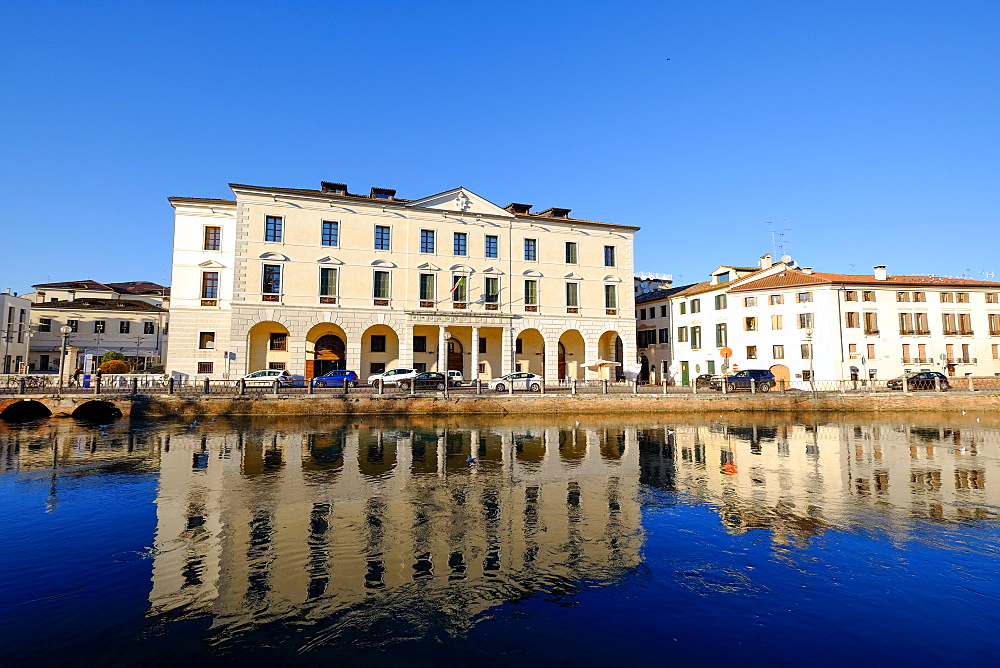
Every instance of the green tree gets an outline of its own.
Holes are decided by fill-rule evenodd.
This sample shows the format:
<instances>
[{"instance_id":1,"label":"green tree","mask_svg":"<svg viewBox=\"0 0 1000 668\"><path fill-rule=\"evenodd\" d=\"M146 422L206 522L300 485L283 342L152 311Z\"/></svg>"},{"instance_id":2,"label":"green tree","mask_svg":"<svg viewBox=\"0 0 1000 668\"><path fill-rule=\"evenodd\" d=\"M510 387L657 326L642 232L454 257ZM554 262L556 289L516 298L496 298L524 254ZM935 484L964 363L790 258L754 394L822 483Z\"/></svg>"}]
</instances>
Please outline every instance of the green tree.
<instances>
[{"instance_id":1,"label":"green tree","mask_svg":"<svg viewBox=\"0 0 1000 668\"><path fill-rule=\"evenodd\" d=\"M101 364L109 361L116 360L127 362L127 358L123 353L116 351L111 351L104 354L100 359Z\"/></svg>"}]
</instances>

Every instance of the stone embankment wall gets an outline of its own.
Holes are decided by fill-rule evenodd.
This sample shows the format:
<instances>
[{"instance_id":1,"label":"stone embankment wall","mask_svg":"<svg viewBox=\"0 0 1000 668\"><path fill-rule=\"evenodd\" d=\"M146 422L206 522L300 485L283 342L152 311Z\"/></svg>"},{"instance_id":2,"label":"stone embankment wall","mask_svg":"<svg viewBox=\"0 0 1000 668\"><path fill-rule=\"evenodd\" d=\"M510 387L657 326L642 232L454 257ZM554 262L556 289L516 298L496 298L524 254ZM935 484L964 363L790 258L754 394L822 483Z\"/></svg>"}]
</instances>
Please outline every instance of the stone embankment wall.
<instances>
[{"instance_id":1,"label":"stone embankment wall","mask_svg":"<svg viewBox=\"0 0 1000 668\"><path fill-rule=\"evenodd\" d=\"M131 412L137 417L183 417L237 415L524 415L593 414L609 415L632 414L785 413L900 413L923 412L946 413L966 411L1000 413L1000 395L945 395L928 393L923 395L833 396L770 395L766 396L689 396L623 395L551 396L543 395L439 397L388 397L369 396L347 397L283 396L260 398L205 397L199 398L168 396L150 397L134 404Z\"/></svg>"}]
</instances>

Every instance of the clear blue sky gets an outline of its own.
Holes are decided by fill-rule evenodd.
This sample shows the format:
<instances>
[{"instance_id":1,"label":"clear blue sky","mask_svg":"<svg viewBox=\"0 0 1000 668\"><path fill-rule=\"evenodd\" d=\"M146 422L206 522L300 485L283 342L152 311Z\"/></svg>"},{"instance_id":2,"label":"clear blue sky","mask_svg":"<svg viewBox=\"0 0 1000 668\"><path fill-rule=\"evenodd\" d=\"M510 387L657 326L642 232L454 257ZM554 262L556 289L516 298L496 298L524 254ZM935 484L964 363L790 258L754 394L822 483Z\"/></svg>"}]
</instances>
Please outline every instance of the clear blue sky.
<instances>
[{"instance_id":1,"label":"clear blue sky","mask_svg":"<svg viewBox=\"0 0 1000 668\"><path fill-rule=\"evenodd\" d=\"M700 280L719 263L749 263L773 248L767 220L789 229L786 249L801 263L823 271L862 272L883 263L895 274L999 271L1000 170L1000 3L995 0L773 0L681 0L644 3L570 2L33 2L6 0L0 6L0 196L0 286L25 292L32 283L71 279L168 281L172 227L171 195L229 197L228 182L313 188L322 180L344 181L357 193L375 186L396 188L400 197L420 197L462 185L501 205L514 201L571 208L575 216L641 226L635 268L673 274L683 282Z\"/></svg>"}]
</instances>

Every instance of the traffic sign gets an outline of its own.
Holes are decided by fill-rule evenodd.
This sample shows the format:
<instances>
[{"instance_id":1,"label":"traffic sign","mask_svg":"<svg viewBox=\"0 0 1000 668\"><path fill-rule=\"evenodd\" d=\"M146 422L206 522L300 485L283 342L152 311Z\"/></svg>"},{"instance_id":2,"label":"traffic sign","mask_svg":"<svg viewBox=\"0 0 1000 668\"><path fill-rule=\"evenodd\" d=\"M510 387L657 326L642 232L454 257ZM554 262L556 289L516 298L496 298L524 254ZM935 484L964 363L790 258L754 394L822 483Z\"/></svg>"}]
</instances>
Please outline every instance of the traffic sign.
<instances>
[{"instance_id":1,"label":"traffic sign","mask_svg":"<svg viewBox=\"0 0 1000 668\"><path fill-rule=\"evenodd\" d=\"M729 359L732 355L732 350L727 347L723 347L718 351L722 358Z\"/></svg>"}]
</instances>

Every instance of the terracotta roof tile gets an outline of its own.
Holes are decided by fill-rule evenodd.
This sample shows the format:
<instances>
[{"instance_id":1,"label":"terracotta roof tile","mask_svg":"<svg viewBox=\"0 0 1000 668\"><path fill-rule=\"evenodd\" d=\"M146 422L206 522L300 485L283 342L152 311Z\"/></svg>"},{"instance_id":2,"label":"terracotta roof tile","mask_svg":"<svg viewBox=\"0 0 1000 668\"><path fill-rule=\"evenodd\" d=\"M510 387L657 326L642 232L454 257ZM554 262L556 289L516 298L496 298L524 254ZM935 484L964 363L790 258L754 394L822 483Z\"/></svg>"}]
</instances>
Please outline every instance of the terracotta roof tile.
<instances>
[{"instance_id":1,"label":"terracotta roof tile","mask_svg":"<svg viewBox=\"0 0 1000 668\"><path fill-rule=\"evenodd\" d=\"M787 270L780 273L762 278L733 288L732 292L752 291L810 285L842 285L912 287L935 288L979 287L1000 289L1000 283L967 279L925 276L890 276L885 280L878 280L872 275L852 275L815 272L807 275L799 270Z\"/></svg>"},{"instance_id":2,"label":"terracotta roof tile","mask_svg":"<svg viewBox=\"0 0 1000 668\"><path fill-rule=\"evenodd\" d=\"M116 311L159 312L167 313L167 309L162 308L144 301L123 299L109 299L83 298L70 301L51 301L31 305L33 310L93 310Z\"/></svg>"}]
</instances>

